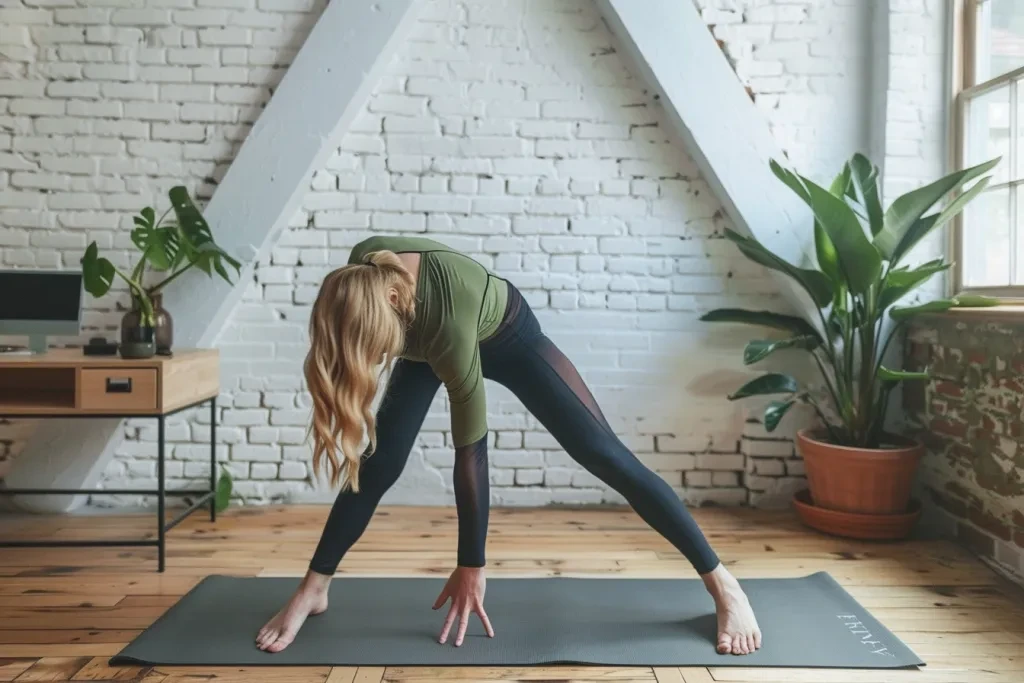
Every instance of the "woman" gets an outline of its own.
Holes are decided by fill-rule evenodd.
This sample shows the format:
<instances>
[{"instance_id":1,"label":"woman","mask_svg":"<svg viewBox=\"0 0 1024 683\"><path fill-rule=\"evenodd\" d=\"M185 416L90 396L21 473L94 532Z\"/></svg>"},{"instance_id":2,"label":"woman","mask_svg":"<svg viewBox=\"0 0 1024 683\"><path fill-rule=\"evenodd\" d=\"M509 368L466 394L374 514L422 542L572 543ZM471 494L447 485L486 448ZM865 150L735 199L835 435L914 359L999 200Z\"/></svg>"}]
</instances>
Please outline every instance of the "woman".
<instances>
[{"instance_id":1,"label":"woman","mask_svg":"<svg viewBox=\"0 0 1024 683\"><path fill-rule=\"evenodd\" d=\"M327 586L343 555L363 533L382 495L398 480L438 386L444 383L450 400L452 437L455 448L454 487L458 519L458 564L433 607L452 601L438 641L444 644L456 618L460 619L454 645L461 646L471 612L477 613L490 637L495 635L483 607L485 548L489 503L485 377L507 386L553 435L570 456L625 497L642 518L684 554L700 574L716 606L718 625L717 651L744 655L761 647L761 635L746 596L735 579L719 561L696 524L667 483L641 464L614 434L574 366L542 332L532 312L515 287L466 256L432 240L410 237L372 237L354 246L348 264L326 276L311 312L310 345L304 373L313 401L313 470L326 466L333 485L342 485L304 580L287 605L260 630L255 641L260 649L278 653L290 644L307 617L327 610ZM376 417L370 412L381 363L386 367L397 358ZM358 451L365 430L371 442L364 455Z\"/></svg>"}]
</instances>

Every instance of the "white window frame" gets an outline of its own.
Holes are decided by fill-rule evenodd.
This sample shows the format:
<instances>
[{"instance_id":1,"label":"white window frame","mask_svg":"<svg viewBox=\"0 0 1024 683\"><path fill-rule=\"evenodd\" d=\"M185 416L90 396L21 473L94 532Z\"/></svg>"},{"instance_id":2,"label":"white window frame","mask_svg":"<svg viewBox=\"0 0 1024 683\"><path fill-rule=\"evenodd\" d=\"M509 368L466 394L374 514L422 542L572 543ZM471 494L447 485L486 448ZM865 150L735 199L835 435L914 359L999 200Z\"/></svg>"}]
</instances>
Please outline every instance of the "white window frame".
<instances>
[{"instance_id":1,"label":"white window frame","mask_svg":"<svg viewBox=\"0 0 1024 683\"><path fill-rule=\"evenodd\" d=\"M956 170L965 168L967 136L969 121L969 104L978 97L1008 85L1010 128L1010 154L1001 163L1017 165L1018 156L1024 149L1018 150L1018 137L1014 129L1018 122L1018 89L1024 85L1024 66L981 83L975 83L979 12L984 12L988 0L953 0L953 27L954 43L952 72L954 97L953 136L953 163ZM953 293L967 292L1011 299L1024 299L1024 284L992 287L968 287L964 285L963 212L954 219L951 232L951 249L954 261L951 278ZM1017 240L1024 238L1018 234L1017 217L1024 208L1017 206L1017 194L1013 189L1024 185L1024 177L1016 178L1016 168L1009 172L1010 181L991 185L984 192L1009 188L1010 218L1009 273L1012 280L1017 269Z\"/></svg>"}]
</instances>

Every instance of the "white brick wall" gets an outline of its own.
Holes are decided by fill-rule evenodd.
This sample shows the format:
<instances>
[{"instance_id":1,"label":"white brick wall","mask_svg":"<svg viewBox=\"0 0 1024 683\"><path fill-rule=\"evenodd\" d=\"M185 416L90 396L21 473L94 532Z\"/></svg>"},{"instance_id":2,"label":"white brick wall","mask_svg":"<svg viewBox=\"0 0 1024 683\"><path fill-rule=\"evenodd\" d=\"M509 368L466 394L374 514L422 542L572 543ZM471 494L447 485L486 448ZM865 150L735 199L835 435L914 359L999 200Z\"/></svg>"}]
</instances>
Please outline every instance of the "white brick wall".
<instances>
[{"instance_id":1,"label":"white brick wall","mask_svg":"<svg viewBox=\"0 0 1024 683\"><path fill-rule=\"evenodd\" d=\"M0 189L0 267L76 267L87 243L96 240L105 255L121 266L129 261L131 214L149 203L166 208L166 190L182 182L202 196L209 196L321 10L325 1L201 0L123 2L119 0L8 0L0 2ZM88 302L83 338L96 331L115 336L126 295ZM27 421L17 425L0 425L0 474L35 426ZM183 474L180 463L168 471ZM149 471L134 464L132 472Z\"/></svg>"},{"instance_id":2,"label":"white brick wall","mask_svg":"<svg viewBox=\"0 0 1024 683\"><path fill-rule=\"evenodd\" d=\"M888 3L874 0L695 0L704 18L725 51L741 80L748 86L757 107L766 118L777 141L796 168L813 177L832 178L855 151L868 151L870 118L868 114L872 88L869 54L876 42L870 37L873 12L884 11Z\"/></svg>"},{"instance_id":3,"label":"white brick wall","mask_svg":"<svg viewBox=\"0 0 1024 683\"><path fill-rule=\"evenodd\" d=\"M780 307L769 281L721 238L722 210L641 83L633 78L590 0L527 3L523 0L425 1L418 26L335 154L314 177L300 212L257 275L221 337L223 380L220 452L245 503L281 499L297 493L328 497L310 486L304 431L309 412L300 377L309 307L323 274L345 262L351 245L370 233L423 233L470 253L521 288L549 333L579 367L615 429L635 452L692 503L760 504L800 485L802 470L785 435L769 436L724 395L744 377L738 358L749 333L702 325L696 317L716 306ZM319 5L301 0L188 0L142 3L151 9L103 7L104 0L80 1L80 7L0 8L0 22L14 27L2 49L16 60L0 74L0 123L18 133L0 137L0 263L34 265L74 264L88 239L98 239L109 254L126 261L129 214L183 178L203 192L220 176L318 12ZM813 176L826 176L868 139L858 112L867 84L863 37L869 23L862 3L840 0L768 4L758 1L697 1L792 161ZM507 391L489 385L493 491L496 504L580 503L619 500L568 458ZM388 499L395 502L451 503L451 453L444 396L439 393L401 482ZM205 478L202 444L210 433L205 410L170 426L172 487ZM129 421L126 442L107 473L107 485L140 484L153 477L153 427ZM108 299L90 304L89 325L112 333L120 315Z\"/></svg>"},{"instance_id":4,"label":"white brick wall","mask_svg":"<svg viewBox=\"0 0 1024 683\"><path fill-rule=\"evenodd\" d=\"M951 101L947 39L948 4L942 0L903 0L891 3L890 24L889 82L886 105L884 193L888 202L902 194L933 180L950 171L949 148L950 133L948 105ZM924 262L941 257L946 253L947 229L940 229L916 247L910 257L915 262ZM943 274L926 283L917 296L924 301L945 295L947 276Z\"/></svg>"},{"instance_id":5,"label":"white brick wall","mask_svg":"<svg viewBox=\"0 0 1024 683\"><path fill-rule=\"evenodd\" d=\"M299 214L256 279L218 343L225 354L225 385L245 391L226 392L224 418L239 443L230 449L245 498L262 501L306 485L273 472L274 467L302 468L307 448L281 439L275 431L306 424L308 401L298 378L309 308L323 274L346 261L350 247L369 233L422 233L465 250L516 284L592 387L617 431L642 459L692 502L747 503L747 459L741 451L743 412L725 401L721 389L701 389L709 365L736 368L737 339L725 343L697 323L698 312L717 305L779 306L765 279L719 238L724 224L718 203L664 123L657 107L614 52L615 45L590 2L561 2L556 12L518 5L476 16L474 5L436 3L427 7L409 42L326 168L317 173ZM619 498L574 464L510 393L495 385L489 386L493 502L523 504L603 502ZM403 478L387 499L394 502L451 501L451 453L445 397L440 391ZM761 473L754 495L776 488L786 473L780 457L778 474ZM747 451L766 456L762 443L749 441Z\"/></svg>"}]
</instances>

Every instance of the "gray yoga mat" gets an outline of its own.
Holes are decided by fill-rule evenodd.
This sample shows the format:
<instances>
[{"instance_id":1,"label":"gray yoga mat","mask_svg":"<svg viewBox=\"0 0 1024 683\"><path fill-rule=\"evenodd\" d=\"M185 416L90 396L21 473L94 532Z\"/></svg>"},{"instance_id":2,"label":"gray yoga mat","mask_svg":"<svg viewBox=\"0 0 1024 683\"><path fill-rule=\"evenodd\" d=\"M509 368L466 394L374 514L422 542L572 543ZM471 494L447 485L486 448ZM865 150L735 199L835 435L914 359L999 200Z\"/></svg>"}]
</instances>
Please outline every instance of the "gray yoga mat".
<instances>
[{"instance_id":1,"label":"gray yoga mat","mask_svg":"<svg viewBox=\"0 0 1024 683\"><path fill-rule=\"evenodd\" d=\"M743 657L715 653L716 623L711 602L699 580L591 579L561 578L489 579L485 603L497 637L488 639L475 615L462 647L442 646L436 641L446 610L430 610L445 581L438 579L398 578L337 578L332 582L328 612L309 618L295 641L280 654L260 652L254 645L255 632L287 601L299 579L207 577L110 661L114 664L174 665L507 666L574 664L621 666L738 666L896 668L923 664L915 654L865 610L825 572L798 579L742 580L763 631L763 649Z\"/></svg>"}]
</instances>

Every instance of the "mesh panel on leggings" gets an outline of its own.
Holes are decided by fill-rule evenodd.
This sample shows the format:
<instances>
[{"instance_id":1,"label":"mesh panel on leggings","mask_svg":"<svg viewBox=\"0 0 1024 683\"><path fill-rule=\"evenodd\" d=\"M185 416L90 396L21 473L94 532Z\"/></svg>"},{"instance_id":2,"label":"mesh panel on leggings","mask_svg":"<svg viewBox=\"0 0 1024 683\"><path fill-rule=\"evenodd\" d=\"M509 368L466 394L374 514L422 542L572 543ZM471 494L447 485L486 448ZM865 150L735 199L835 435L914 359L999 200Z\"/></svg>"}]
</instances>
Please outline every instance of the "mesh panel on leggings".
<instances>
[{"instance_id":1,"label":"mesh panel on leggings","mask_svg":"<svg viewBox=\"0 0 1024 683\"><path fill-rule=\"evenodd\" d=\"M571 361L550 340L546 338L536 345L535 349L594 417L610 432L612 431L595 398Z\"/></svg>"},{"instance_id":2,"label":"mesh panel on leggings","mask_svg":"<svg viewBox=\"0 0 1024 683\"><path fill-rule=\"evenodd\" d=\"M485 566L485 546L488 522L489 504L489 479L487 449L487 436L475 442L455 449L453 481L459 525L458 562L459 566L480 567Z\"/></svg>"}]
</instances>

